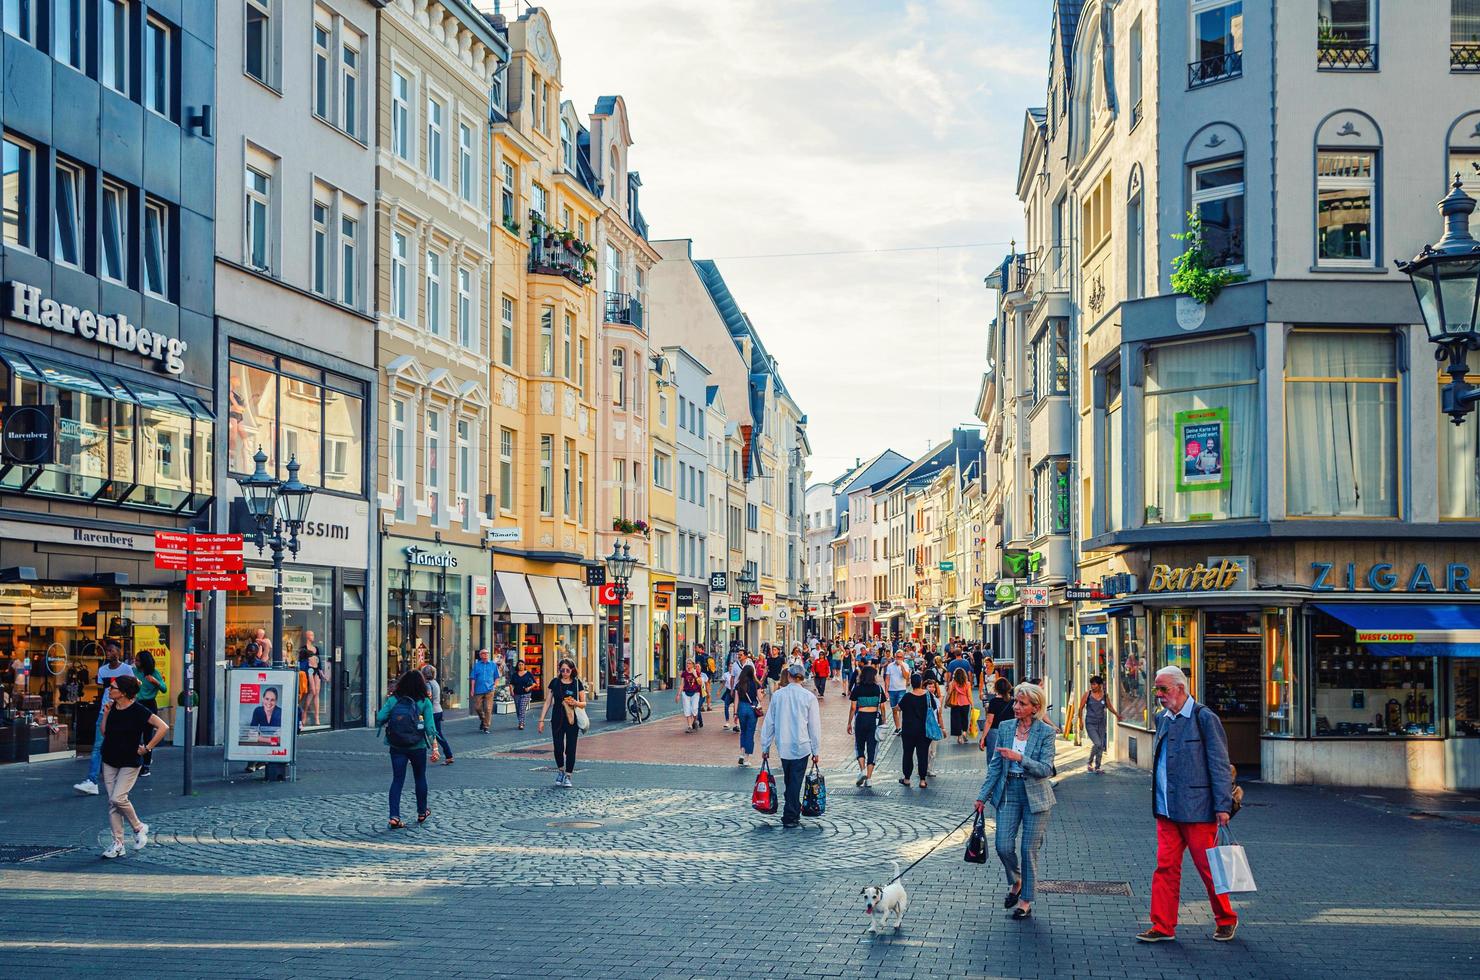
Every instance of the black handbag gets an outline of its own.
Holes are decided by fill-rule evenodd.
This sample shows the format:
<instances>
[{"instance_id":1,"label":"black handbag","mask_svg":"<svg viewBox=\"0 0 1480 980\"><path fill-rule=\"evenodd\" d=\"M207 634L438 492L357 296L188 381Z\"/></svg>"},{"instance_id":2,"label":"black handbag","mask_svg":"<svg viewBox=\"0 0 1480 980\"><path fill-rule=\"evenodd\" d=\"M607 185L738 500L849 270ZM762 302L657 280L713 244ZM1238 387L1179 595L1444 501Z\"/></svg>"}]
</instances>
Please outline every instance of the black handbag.
<instances>
[{"instance_id":1,"label":"black handbag","mask_svg":"<svg viewBox=\"0 0 1480 980\"><path fill-rule=\"evenodd\" d=\"M987 859L984 817L983 813L977 813L971 833L968 839L964 859L968 863L985 864Z\"/></svg>"}]
</instances>

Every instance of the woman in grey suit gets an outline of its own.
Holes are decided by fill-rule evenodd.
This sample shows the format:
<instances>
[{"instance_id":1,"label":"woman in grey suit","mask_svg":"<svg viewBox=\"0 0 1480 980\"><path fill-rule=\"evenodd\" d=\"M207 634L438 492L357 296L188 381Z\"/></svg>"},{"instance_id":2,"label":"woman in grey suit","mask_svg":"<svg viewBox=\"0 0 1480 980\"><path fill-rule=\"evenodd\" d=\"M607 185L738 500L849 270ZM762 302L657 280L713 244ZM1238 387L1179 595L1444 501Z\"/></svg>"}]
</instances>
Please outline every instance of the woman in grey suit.
<instances>
[{"instance_id":1,"label":"woman in grey suit","mask_svg":"<svg viewBox=\"0 0 1480 980\"><path fill-rule=\"evenodd\" d=\"M1014 719L1002 722L995 730L995 746L976 805L978 814L988 802L996 811L995 847L1006 872L1009 888L1003 907L1013 908L1012 919L1021 920L1031 917L1038 856L1055 798L1050 779L1054 774L1055 730L1041 718L1046 710L1046 694L1040 686L1024 683L1014 688ZM1014 848L1020 827L1022 831L1020 857Z\"/></svg>"}]
</instances>

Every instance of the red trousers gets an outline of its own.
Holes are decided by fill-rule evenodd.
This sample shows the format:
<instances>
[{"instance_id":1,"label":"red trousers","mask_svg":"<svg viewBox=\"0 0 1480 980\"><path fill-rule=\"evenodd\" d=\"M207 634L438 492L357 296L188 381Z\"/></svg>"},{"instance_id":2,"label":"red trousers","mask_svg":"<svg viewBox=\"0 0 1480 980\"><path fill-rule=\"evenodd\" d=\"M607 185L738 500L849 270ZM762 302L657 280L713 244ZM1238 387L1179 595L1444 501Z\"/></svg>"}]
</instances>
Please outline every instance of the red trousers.
<instances>
[{"instance_id":1,"label":"red trousers","mask_svg":"<svg viewBox=\"0 0 1480 980\"><path fill-rule=\"evenodd\" d=\"M1152 882L1150 915L1152 928L1167 935L1176 935L1184 850L1190 850L1193 863L1204 883L1217 925L1234 925L1238 921L1228 897L1215 892L1206 851L1216 845L1217 823L1179 823L1157 815L1157 863Z\"/></svg>"}]
</instances>

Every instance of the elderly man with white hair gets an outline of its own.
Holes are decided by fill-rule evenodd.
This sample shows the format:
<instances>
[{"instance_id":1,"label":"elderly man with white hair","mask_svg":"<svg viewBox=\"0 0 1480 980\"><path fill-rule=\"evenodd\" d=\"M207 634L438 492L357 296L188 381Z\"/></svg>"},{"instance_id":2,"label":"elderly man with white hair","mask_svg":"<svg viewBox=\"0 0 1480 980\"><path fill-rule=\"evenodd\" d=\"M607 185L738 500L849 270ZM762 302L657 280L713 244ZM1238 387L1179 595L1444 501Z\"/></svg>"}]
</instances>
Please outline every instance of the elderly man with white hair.
<instances>
[{"instance_id":1,"label":"elderly man with white hair","mask_svg":"<svg viewBox=\"0 0 1480 980\"><path fill-rule=\"evenodd\" d=\"M1227 896L1215 892L1206 851L1216 845L1217 829L1226 824L1231 814L1233 782L1224 729L1216 714L1190 697L1187 676L1176 666L1167 666L1155 674L1154 692L1163 710L1158 714L1154 755L1153 801L1157 830L1157 862L1151 890L1151 928L1137 935L1138 940L1150 943L1173 940L1176 936L1184 849L1188 851L1204 884L1214 912L1216 942L1233 940L1238 921Z\"/></svg>"}]
</instances>

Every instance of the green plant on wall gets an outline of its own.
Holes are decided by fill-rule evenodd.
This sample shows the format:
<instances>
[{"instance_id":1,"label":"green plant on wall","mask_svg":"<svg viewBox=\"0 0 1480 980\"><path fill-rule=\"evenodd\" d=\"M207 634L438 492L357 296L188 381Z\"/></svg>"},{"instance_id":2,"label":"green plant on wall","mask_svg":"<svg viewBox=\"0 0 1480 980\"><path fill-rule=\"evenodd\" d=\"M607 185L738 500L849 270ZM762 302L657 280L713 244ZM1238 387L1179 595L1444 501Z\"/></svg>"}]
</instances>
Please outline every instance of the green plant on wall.
<instances>
[{"instance_id":1,"label":"green plant on wall","mask_svg":"<svg viewBox=\"0 0 1480 980\"><path fill-rule=\"evenodd\" d=\"M1210 257L1204 239L1201 217L1195 212L1187 212L1187 232L1172 235L1173 238L1187 243L1186 251L1172 260L1173 272L1170 282L1174 291L1182 293L1203 304L1210 304L1225 287L1248 280L1248 274L1224 268L1209 268Z\"/></svg>"}]
</instances>

